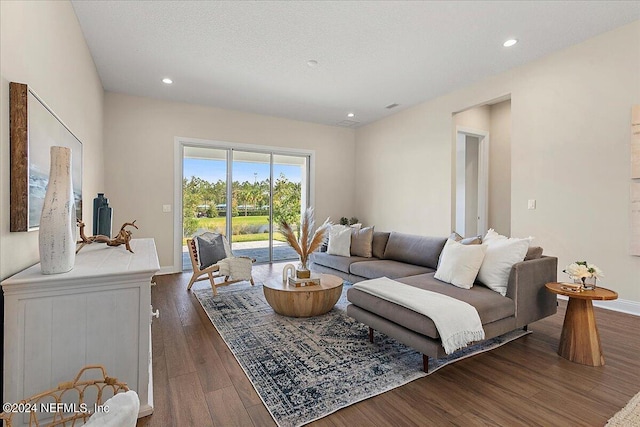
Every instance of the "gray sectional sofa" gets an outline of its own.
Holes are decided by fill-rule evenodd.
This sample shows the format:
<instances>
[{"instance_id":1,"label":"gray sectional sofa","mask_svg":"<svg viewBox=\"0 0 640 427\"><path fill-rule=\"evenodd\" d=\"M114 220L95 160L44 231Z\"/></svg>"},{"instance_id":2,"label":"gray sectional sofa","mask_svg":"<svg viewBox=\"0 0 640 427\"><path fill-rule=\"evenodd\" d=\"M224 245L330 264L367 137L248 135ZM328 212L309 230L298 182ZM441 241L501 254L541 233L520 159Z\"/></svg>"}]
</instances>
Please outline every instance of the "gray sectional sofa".
<instances>
[{"instance_id":1,"label":"gray sectional sofa","mask_svg":"<svg viewBox=\"0 0 640 427\"><path fill-rule=\"evenodd\" d=\"M466 302L477 308L485 333L485 339L493 338L518 328L525 328L528 324L556 313L557 307L556 295L545 290L545 283L557 281L557 258L541 255L542 250L530 250L525 260L514 265L510 273L506 297L478 283L470 289L460 288L433 278L440 254L446 242L446 238L418 236L394 232L374 232L371 258L355 257L343 257L320 252L314 254L311 269L316 272L334 274L354 283L362 280L387 277L412 286L443 294ZM349 315L370 327L370 339L373 340L373 330L379 331L423 353L424 369L428 370L428 357L440 358L446 355L433 321L427 317L409 309L351 287L346 294L350 304L346 309Z\"/></svg>"}]
</instances>

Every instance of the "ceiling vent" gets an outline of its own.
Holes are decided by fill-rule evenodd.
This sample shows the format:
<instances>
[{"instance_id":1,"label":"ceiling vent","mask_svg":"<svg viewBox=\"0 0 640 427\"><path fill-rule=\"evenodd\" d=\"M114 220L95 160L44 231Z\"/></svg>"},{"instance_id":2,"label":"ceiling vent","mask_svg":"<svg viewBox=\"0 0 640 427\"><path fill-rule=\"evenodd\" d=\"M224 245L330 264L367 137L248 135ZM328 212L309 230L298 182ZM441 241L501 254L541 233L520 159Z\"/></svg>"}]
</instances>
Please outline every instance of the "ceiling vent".
<instances>
[{"instance_id":1,"label":"ceiling vent","mask_svg":"<svg viewBox=\"0 0 640 427\"><path fill-rule=\"evenodd\" d=\"M347 127L353 127L359 124L360 124L360 122L352 120L348 120L346 119L337 123L338 126Z\"/></svg>"},{"instance_id":2,"label":"ceiling vent","mask_svg":"<svg viewBox=\"0 0 640 427\"><path fill-rule=\"evenodd\" d=\"M388 109L392 109L400 105L397 103L393 103L388 105L384 108Z\"/></svg>"}]
</instances>

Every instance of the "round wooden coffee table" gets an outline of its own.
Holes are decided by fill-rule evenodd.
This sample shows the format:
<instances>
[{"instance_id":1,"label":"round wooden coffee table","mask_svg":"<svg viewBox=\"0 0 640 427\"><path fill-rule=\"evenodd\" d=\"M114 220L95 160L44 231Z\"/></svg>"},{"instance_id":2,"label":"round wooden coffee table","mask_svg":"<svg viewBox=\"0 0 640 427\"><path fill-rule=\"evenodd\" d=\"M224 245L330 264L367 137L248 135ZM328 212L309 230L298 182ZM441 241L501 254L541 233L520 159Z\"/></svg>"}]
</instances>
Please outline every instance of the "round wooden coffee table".
<instances>
[{"instance_id":1,"label":"round wooden coffee table","mask_svg":"<svg viewBox=\"0 0 640 427\"><path fill-rule=\"evenodd\" d=\"M265 282L263 286L263 290L266 300L276 313L290 317L308 317L317 316L326 313L332 309L340 297L343 286L343 280L339 277L328 274L321 274L321 284L301 287L296 287L283 282L278 279Z\"/></svg>"},{"instance_id":2,"label":"round wooden coffee table","mask_svg":"<svg viewBox=\"0 0 640 427\"><path fill-rule=\"evenodd\" d=\"M594 314L592 300L615 300L619 295L615 292L600 286L593 290L574 292L563 288L563 283L552 282L545 285L548 291L569 297L558 350L559 355L573 362L591 366L603 366L605 363L601 348L600 338Z\"/></svg>"}]
</instances>

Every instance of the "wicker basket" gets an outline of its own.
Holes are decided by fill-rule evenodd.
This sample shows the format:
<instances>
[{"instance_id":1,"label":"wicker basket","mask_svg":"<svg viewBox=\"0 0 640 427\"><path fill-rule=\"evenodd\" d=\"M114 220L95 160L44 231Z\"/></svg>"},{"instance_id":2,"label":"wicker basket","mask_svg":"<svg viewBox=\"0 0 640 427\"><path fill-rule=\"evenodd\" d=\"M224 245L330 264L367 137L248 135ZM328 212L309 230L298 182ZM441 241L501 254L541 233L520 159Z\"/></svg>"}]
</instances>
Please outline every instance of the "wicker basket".
<instances>
[{"instance_id":1,"label":"wicker basket","mask_svg":"<svg viewBox=\"0 0 640 427\"><path fill-rule=\"evenodd\" d=\"M80 370L73 381L60 383L57 388L40 393L14 404L13 412L6 411L0 414L0 420L4 420L7 427L13 427L12 418L24 416L24 422L28 417L29 427L35 427L42 426L51 427L55 426L72 427L84 425L96 408L103 404L107 399L120 392L125 392L129 390L125 383L118 382L117 378L107 376L105 368L100 365L88 365ZM80 380L84 373L90 370L100 370L102 376L96 379ZM20 426L21 421L17 421Z\"/></svg>"}]
</instances>

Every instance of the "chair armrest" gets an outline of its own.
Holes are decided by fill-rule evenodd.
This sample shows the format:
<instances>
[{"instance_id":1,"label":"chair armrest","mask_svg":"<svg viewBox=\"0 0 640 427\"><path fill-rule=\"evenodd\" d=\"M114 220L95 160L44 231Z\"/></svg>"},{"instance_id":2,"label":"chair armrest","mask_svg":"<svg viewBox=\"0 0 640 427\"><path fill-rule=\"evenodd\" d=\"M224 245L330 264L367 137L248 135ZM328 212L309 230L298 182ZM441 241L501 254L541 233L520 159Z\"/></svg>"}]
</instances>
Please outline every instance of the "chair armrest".
<instances>
[{"instance_id":1,"label":"chair armrest","mask_svg":"<svg viewBox=\"0 0 640 427\"><path fill-rule=\"evenodd\" d=\"M204 269L200 270L199 271L201 275L219 271L220 268L218 264L216 263Z\"/></svg>"},{"instance_id":2,"label":"chair armrest","mask_svg":"<svg viewBox=\"0 0 640 427\"><path fill-rule=\"evenodd\" d=\"M239 258L248 259L252 261L252 263L255 263L256 261L256 259L246 256L236 256L234 255L235 258Z\"/></svg>"},{"instance_id":3,"label":"chair armrest","mask_svg":"<svg viewBox=\"0 0 640 427\"><path fill-rule=\"evenodd\" d=\"M506 296L514 300L515 306L516 327L522 327L545 317L555 314L557 310L557 296L546 289L544 284L557 281L557 257L544 256L537 259L520 262L514 265L510 273Z\"/></svg>"}]
</instances>

